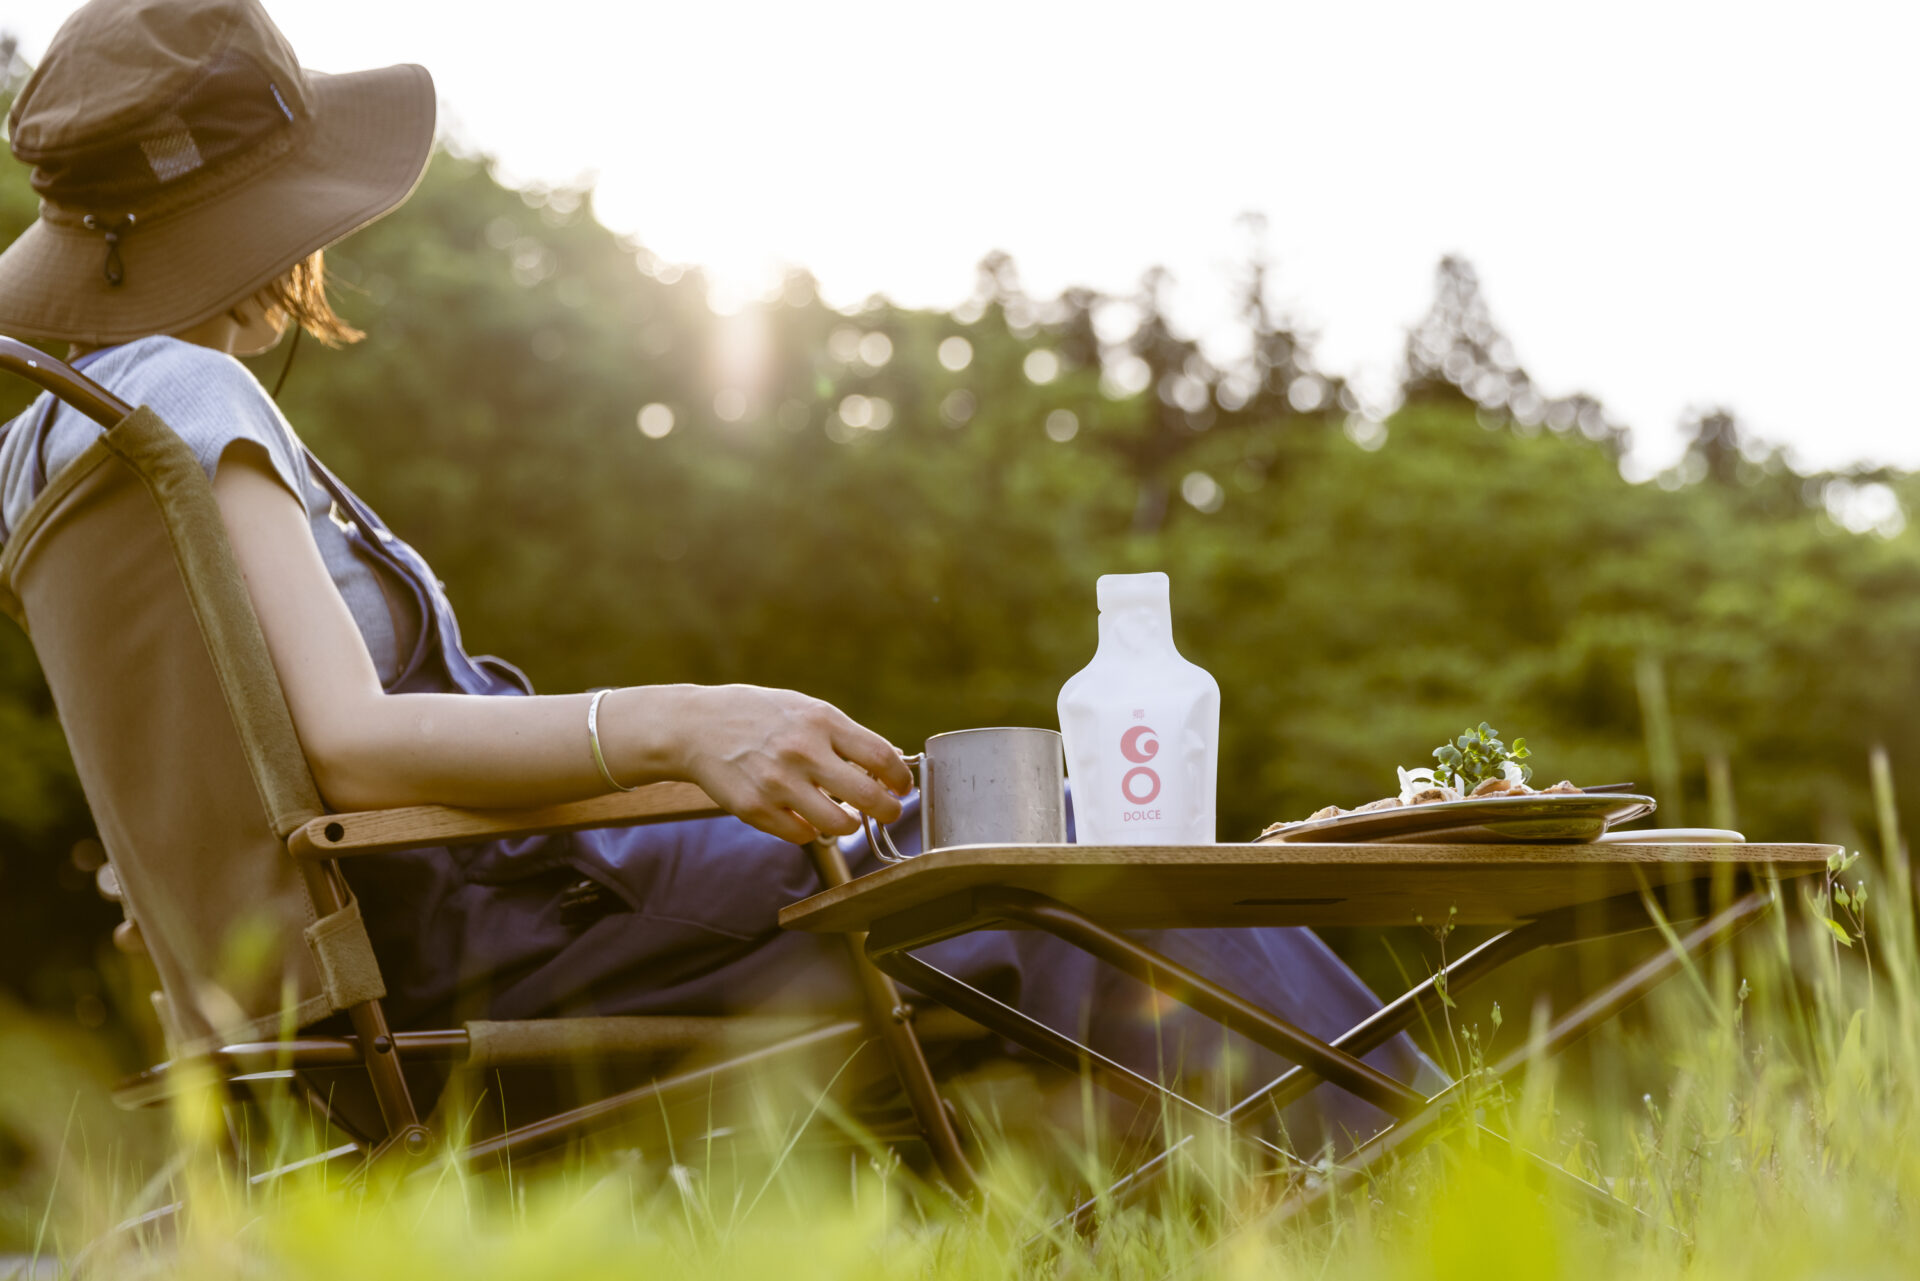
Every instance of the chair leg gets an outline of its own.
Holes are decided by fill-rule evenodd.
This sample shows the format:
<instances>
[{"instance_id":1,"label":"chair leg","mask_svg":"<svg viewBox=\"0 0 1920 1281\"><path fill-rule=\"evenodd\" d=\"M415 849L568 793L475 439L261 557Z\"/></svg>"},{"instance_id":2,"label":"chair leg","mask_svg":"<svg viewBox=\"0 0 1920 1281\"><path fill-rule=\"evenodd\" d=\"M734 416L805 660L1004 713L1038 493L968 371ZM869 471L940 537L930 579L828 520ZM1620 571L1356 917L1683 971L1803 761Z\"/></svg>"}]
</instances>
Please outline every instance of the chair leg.
<instances>
[{"instance_id":1,"label":"chair leg","mask_svg":"<svg viewBox=\"0 0 1920 1281\"><path fill-rule=\"evenodd\" d=\"M844 935L866 1010L881 1038L922 1133L946 1182L962 1197L973 1198L979 1190L979 1179L965 1156L951 1116L938 1090L922 1047L911 1025L911 1010L901 998L892 980L867 959L864 932ZM808 847L824 887L831 888L850 881L851 873L834 839L822 838Z\"/></svg>"},{"instance_id":2,"label":"chair leg","mask_svg":"<svg viewBox=\"0 0 1920 1281\"><path fill-rule=\"evenodd\" d=\"M375 1160L395 1152L414 1157L424 1155L431 1145L431 1133L420 1121L402 1070L397 1049L380 1002L371 1001L349 1008L347 1012L363 1050L364 1062L387 1132L371 1154Z\"/></svg>"},{"instance_id":3,"label":"chair leg","mask_svg":"<svg viewBox=\"0 0 1920 1281\"><path fill-rule=\"evenodd\" d=\"M387 1133L372 1154L375 1160L395 1151L414 1157L422 1156L431 1146L431 1133L420 1121L399 1061L399 1053L380 1001L372 1000L348 1007L346 1011L361 1048L364 1063ZM309 894L325 914L344 910L350 900L338 860L300 860Z\"/></svg>"}]
</instances>

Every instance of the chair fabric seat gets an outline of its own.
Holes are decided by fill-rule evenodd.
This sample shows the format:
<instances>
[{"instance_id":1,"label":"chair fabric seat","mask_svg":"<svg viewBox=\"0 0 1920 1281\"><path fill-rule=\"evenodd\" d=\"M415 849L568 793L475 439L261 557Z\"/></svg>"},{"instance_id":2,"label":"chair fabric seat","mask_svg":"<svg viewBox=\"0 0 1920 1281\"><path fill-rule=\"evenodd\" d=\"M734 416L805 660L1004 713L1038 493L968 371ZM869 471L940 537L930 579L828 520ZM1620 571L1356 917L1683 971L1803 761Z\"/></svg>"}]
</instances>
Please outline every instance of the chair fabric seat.
<instances>
[{"instance_id":1,"label":"chair fabric seat","mask_svg":"<svg viewBox=\"0 0 1920 1281\"><path fill-rule=\"evenodd\" d=\"M287 834L323 812L205 472L192 452L152 411L141 408L114 426L48 483L0 551L0 606L27 631L42 666L103 846L124 891L124 904L161 978L166 1029L176 1054L279 1033L286 1013L300 1026L384 992L366 930L346 913L322 917L284 842Z\"/></svg>"}]
</instances>

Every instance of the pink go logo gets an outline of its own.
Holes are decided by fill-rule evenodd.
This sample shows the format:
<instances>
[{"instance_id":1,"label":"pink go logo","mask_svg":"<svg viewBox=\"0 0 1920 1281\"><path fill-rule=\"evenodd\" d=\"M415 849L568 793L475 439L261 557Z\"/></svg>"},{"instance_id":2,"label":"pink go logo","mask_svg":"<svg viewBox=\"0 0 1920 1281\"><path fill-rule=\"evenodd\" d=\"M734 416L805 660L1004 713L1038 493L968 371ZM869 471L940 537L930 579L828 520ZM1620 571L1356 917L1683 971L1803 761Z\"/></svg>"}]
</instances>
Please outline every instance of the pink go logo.
<instances>
[{"instance_id":1,"label":"pink go logo","mask_svg":"<svg viewBox=\"0 0 1920 1281\"><path fill-rule=\"evenodd\" d=\"M1121 736L1120 749L1126 760L1137 764L1124 775L1121 783L1123 795L1133 804L1143 805L1155 800L1161 789L1161 781L1157 773L1145 764L1158 754L1159 744L1152 729L1144 725L1136 725L1127 729ZM1142 794L1137 794L1137 789L1144 789Z\"/></svg>"}]
</instances>

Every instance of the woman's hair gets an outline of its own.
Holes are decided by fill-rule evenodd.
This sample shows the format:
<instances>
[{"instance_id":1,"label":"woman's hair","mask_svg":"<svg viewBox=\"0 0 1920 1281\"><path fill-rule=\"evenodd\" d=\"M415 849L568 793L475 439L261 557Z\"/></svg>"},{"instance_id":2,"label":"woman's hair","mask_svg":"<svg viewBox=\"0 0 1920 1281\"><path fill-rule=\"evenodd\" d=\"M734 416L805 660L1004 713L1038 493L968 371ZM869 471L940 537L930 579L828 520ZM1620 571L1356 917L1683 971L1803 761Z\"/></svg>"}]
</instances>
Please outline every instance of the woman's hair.
<instances>
[{"instance_id":1,"label":"woman's hair","mask_svg":"<svg viewBox=\"0 0 1920 1281\"><path fill-rule=\"evenodd\" d=\"M302 328L323 344L333 347L358 341L366 335L337 315L327 299L323 251L315 251L267 286L255 297L272 312L276 312L287 321Z\"/></svg>"}]
</instances>

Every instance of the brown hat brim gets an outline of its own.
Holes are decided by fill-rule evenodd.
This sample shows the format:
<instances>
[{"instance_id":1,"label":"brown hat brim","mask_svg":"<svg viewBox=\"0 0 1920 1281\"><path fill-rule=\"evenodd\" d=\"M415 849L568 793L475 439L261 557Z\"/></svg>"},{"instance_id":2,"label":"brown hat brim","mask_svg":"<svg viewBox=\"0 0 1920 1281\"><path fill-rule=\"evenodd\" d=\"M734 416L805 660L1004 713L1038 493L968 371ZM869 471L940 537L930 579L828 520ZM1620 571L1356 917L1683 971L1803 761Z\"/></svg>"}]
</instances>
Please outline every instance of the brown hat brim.
<instances>
[{"instance_id":1,"label":"brown hat brim","mask_svg":"<svg viewBox=\"0 0 1920 1281\"><path fill-rule=\"evenodd\" d=\"M189 328L252 296L302 259L384 215L406 199L424 172L434 141L435 102L431 78L422 66L403 65L336 76L309 72L311 127L294 152L253 179L159 220L140 224L121 238L122 284L109 285L104 268L107 247L100 233L39 218L0 255L0 334L98 346Z\"/></svg>"}]
</instances>

